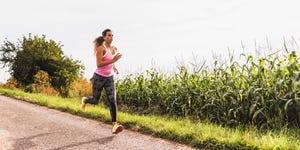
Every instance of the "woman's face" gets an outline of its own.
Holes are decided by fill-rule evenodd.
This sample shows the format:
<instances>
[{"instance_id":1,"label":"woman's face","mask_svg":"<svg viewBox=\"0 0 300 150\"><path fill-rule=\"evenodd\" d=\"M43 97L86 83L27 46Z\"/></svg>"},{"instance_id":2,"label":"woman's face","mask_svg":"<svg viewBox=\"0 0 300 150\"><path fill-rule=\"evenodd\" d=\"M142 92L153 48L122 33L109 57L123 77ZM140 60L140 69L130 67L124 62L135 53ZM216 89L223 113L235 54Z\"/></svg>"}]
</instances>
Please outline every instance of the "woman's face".
<instances>
[{"instance_id":1,"label":"woman's face","mask_svg":"<svg viewBox=\"0 0 300 150\"><path fill-rule=\"evenodd\" d=\"M112 43L113 39L113 35L111 31L109 31L109 33L108 31L104 37L105 42L110 43L108 44Z\"/></svg>"}]
</instances>

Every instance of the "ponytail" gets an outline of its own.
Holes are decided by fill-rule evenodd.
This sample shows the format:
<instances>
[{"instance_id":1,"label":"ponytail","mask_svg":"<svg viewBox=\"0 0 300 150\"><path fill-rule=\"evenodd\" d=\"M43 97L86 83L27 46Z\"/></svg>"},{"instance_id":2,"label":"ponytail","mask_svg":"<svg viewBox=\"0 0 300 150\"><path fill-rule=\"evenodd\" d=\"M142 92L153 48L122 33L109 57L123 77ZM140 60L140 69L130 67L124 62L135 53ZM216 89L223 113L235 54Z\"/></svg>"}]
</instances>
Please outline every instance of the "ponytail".
<instances>
[{"instance_id":1,"label":"ponytail","mask_svg":"<svg viewBox=\"0 0 300 150\"><path fill-rule=\"evenodd\" d=\"M101 36L97 37L94 41L94 53L96 56L97 52L97 48L103 44L104 40L103 36Z\"/></svg>"}]
</instances>

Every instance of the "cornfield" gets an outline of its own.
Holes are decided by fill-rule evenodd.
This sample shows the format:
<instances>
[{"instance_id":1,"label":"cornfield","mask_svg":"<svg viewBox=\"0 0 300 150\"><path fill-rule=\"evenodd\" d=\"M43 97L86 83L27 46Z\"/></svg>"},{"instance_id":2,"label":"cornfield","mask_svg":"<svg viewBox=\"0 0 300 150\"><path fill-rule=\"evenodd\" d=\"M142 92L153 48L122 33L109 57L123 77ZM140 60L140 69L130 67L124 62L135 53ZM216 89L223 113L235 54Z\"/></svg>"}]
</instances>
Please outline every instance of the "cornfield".
<instances>
[{"instance_id":1,"label":"cornfield","mask_svg":"<svg viewBox=\"0 0 300 150\"><path fill-rule=\"evenodd\" d=\"M145 114L156 114L169 116L177 118L191 118L196 121L205 121L231 127L242 126L254 126L260 129L278 129L284 127L300 127L300 70L299 58L295 51L280 56L273 54L265 57L255 58L251 55L242 54L240 57L244 60L242 63L231 58L229 63L225 65L220 64L216 61L213 66L212 71L203 66L194 67L193 71L189 71L188 67L183 65L178 66L178 71L169 75L154 68L147 71L143 74L129 75L117 81L116 85L117 89L118 108L136 113Z\"/></svg>"}]
</instances>

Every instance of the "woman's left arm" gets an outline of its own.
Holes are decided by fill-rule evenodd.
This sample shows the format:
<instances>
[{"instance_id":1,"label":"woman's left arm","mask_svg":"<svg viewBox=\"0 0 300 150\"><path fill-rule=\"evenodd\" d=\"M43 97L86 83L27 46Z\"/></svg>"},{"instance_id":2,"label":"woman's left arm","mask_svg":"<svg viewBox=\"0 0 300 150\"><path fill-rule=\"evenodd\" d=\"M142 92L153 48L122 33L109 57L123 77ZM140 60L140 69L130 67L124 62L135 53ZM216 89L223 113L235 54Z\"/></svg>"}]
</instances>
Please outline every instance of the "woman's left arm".
<instances>
[{"instance_id":1,"label":"woman's left arm","mask_svg":"<svg viewBox=\"0 0 300 150\"><path fill-rule=\"evenodd\" d=\"M116 74L119 74L119 72L114 63L113 65L113 69ZM112 54L115 55L117 51L117 48L114 46L112 46L112 50L113 50Z\"/></svg>"}]
</instances>

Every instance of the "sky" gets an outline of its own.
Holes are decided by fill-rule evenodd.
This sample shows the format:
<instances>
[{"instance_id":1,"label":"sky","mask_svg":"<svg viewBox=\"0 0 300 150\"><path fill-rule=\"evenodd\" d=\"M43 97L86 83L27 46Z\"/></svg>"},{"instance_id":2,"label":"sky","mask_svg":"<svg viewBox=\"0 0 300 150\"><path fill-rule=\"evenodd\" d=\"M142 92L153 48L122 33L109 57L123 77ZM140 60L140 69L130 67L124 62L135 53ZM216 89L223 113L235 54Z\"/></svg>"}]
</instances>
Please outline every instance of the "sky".
<instances>
[{"instance_id":1,"label":"sky","mask_svg":"<svg viewBox=\"0 0 300 150\"><path fill-rule=\"evenodd\" d=\"M154 65L167 71L175 68L178 60L190 62L195 55L201 61L211 61L214 55L226 58L228 55L228 49L232 50L237 54L242 52L251 53L254 51L255 42L260 45L266 45L266 40L270 43L274 49L282 47L284 38L289 39L293 37L296 41L300 41L300 2L295 0L204 0L116 0L28 0L0 0L0 43L1 45L6 37L10 41L16 41L24 35L26 36L30 33L37 35L45 34L48 39L52 39L63 44L63 48L64 54L82 62L85 67L84 75L87 79L91 77L96 68L95 59L93 53L93 41L104 29L109 28L113 30L114 38L113 45L115 45L123 56L116 64L120 72L120 76L144 71ZM10 77L6 67L0 70L0 82L4 82ZM242 50L241 43L246 47L246 50Z\"/></svg>"}]
</instances>

